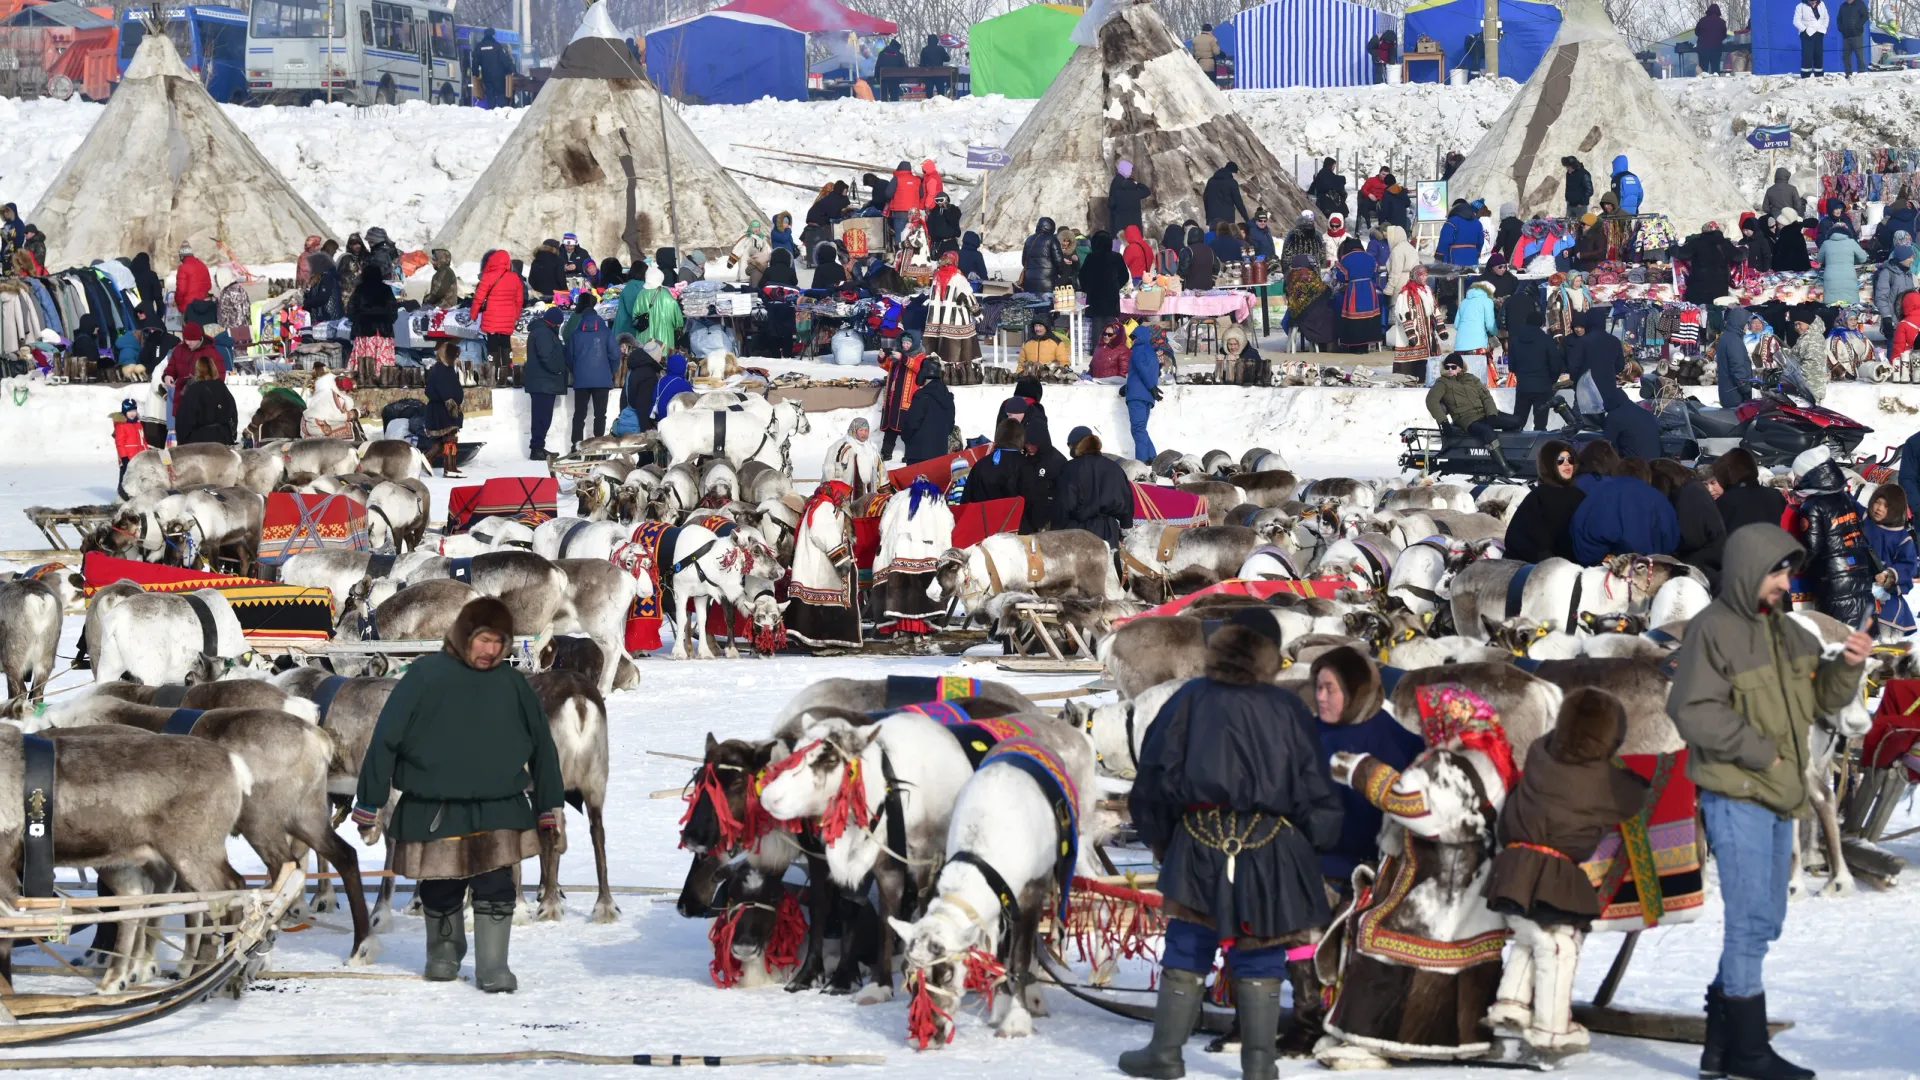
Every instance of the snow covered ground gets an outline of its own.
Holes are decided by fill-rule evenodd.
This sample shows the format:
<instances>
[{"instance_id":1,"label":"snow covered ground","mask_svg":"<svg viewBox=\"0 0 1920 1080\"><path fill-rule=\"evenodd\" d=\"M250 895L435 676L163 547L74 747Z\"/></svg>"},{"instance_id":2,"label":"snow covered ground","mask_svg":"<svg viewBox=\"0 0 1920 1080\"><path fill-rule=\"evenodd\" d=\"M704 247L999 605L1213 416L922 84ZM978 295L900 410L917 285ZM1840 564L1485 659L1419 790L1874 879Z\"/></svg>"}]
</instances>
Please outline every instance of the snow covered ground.
<instances>
[{"instance_id":1,"label":"snow covered ground","mask_svg":"<svg viewBox=\"0 0 1920 1080\"><path fill-rule=\"evenodd\" d=\"M406 248L424 247L503 144L520 113L410 104L369 108L337 106L226 108L235 121L339 235L378 224ZM762 101L748 105L688 107L682 113L709 150L727 167L806 185L808 191L738 175L747 192L768 215L788 210L800 221L818 183L830 177L856 179L857 167L833 173L770 159L758 147L775 147L884 166L933 157L947 175L962 178L968 144L1005 145L1034 102L987 97L908 103ZM1349 176L1391 163L1405 180L1436 175L1437 158L1450 149L1469 151L1518 88L1513 81L1495 78L1458 87L1421 84L1229 93L1272 152L1304 182L1324 156L1335 156ZM1879 73L1848 81L1836 74L1814 81L1760 75L1664 81L1683 121L1700 135L1703 151L1727 162L1746 203L1756 203L1769 180L1768 156L1746 146L1744 134L1758 124L1788 123L1793 129L1793 149L1778 155L1808 190L1821 150L1920 145L1920 82L1909 73ZM0 198L29 211L105 107L77 101L0 99ZM1660 191L1649 189L1648 206L1659 207ZM463 262L478 253L454 253Z\"/></svg>"},{"instance_id":2,"label":"snow covered ground","mask_svg":"<svg viewBox=\"0 0 1920 1080\"><path fill-rule=\"evenodd\" d=\"M522 989L510 998L482 997L468 982L434 986L410 979L261 981L241 1000L201 1004L145 1027L27 1054L243 1053L394 1050L467 1051L555 1048L610 1054L797 1052L883 1054L885 1066L855 1071L795 1067L796 1075L937 1075L964 1078L1113 1075L1117 1050L1144 1042L1146 1029L1049 992L1052 1009L1029 1040L996 1040L972 1006L953 1045L928 1057L906 1047L903 1001L863 1008L825 995L715 989L708 980L706 924L679 919L671 895L620 895L621 919L609 927L588 925L592 890L570 889L565 921L515 929L512 958ZM677 662L643 659L641 688L611 698L612 773L607 814L612 882L678 891L688 860L675 846L682 803L649 795L685 783L692 767L647 751L698 755L706 733L751 735L766 730L780 704L820 677L952 673L1007 678L1028 691L1071 688L1084 678L1004 676L985 662L935 658L842 658ZM1774 1013L1799 1021L1781 1045L1826 1077L1910 1077L1920 1054L1920 1030L1911 1021L1905 944L1920 933L1920 914L1903 891L1797 901L1768 967ZM1384 476L1394 471L1398 430L1423 414L1418 391L1173 389L1154 420L1163 445L1239 451L1258 442L1296 457L1306 467ZM0 549L38 543L20 508L105 501L115 487L103 416L115 403L106 389L43 388L22 408L0 404ZM1695 1012L1718 955L1722 910L1715 892L1697 922L1647 933L1617 1000L1623 1006ZM1688 1047L1599 1036L1591 1053L1563 1071L1572 1077L1691 1076L1698 1051ZM1830 403L1882 428L1867 443L1897 442L1920 425L1920 389L1836 385ZM475 476L534 472L516 456L524 421L518 393L502 393L493 417L476 420L470 435L488 440ZM1125 439L1115 392L1109 387L1081 386L1046 393L1057 440L1075 423L1095 423ZM343 933L320 928L281 936L270 966L279 971L340 971L349 941ZM418 972L424 942L419 919L401 916L372 971L402 976ZM573 814L561 881L588 886L594 870L583 817ZM958 388L963 429L978 430L1005 388ZM1591 994L1620 939L1603 936L1587 944L1578 993ZM802 476L849 414L828 414L795 449ZM1237 1077L1238 1058L1209 1056L1189 1047L1190 1076ZM25 990L71 990L70 980L24 977ZM343 1079L394 1075L395 1069L331 1070ZM1463 1076L1458 1069L1399 1069L1399 1076ZM1920 859L1920 837L1889 845L1908 859ZM236 841L234 860L246 873L262 869ZM1123 969L1119 985L1145 986L1144 969ZM591 1069L546 1066L541 1075L594 1075ZM1316 1067L1289 1061L1282 1076L1309 1075ZM79 621L70 618L62 654L69 654ZM441 506L451 481L430 482ZM362 865L377 869L382 853L368 849ZM1892 831L1920 822L1903 810Z\"/></svg>"}]
</instances>

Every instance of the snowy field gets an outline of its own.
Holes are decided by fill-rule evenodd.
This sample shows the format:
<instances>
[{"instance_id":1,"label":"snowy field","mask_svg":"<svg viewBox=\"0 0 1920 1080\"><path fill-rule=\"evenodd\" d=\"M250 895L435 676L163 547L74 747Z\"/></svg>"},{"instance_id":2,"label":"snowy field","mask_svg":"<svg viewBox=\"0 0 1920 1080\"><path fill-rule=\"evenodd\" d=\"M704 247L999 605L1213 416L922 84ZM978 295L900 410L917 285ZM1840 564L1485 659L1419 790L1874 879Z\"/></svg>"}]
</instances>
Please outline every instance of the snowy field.
<instances>
[{"instance_id":1,"label":"snowy field","mask_svg":"<svg viewBox=\"0 0 1920 1080\"><path fill-rule=\"evenodd\" d=\"M224 106L240 127L338 235L383 225L404 248L424 248L510 134L520 112L409 104L371 108L319 105L306 108ZM886 166L933 157L947 175L963 178L968 144L1004 145L1035 103L992 96L911 103L761 101L749 105L684 107L691 128L724 166L816 188L826 178L857 178L859 168L828 172L771 159L752 147L773 147ZM1232 92L1228 95L1280 161L1305 182L1323 156L1336 156L1354 189L1361 173L1391 163L1403 180L1434 176L1439 156L1452 148L1466 153L1498 117L1519 84L1496 78L1461 87L1426 85ZM1663 81L1682 122L1700 137L1704 152L1724 161L1741 186L1737 204L1754 205L1770 179L1767 154L1748 147L1744 134L1756 125L1787 123L1793 130L1793 149L1778 155L1807 192L1822 150L1920 145L1920 82L1910 73L1878 73L1848 81L1836 74L1817 80L1749 75ZM14 202L29 214L63 162L76 149L105 106L75 101L0 99L0 202ZM799 222L812 198L807 191L744 176L735 176L767 215L789 210ZM1596 157L1586 163L1600 175L1608 163ZM1658 208L1662 193L1650 188L1647 205ZM1676 222L1686 232L1703 223ZM479 253L454 253L462 263Z\"/></svg>"},{"instance_id":2,"label":"snowy field","mask_svg":"<svg viewBox=\"0 0 1920 1080\"><path fill-rule=\"evenodd\" d=\"M677 917L672 896L622 895L617 924L590 926L591 888L569 890L565 921L515 929L512 957L522 989L510 997L483 997L467 982L431 985L411 979L261 981L239 1001L215 1000L138 1029L18 1055L565 1049L607 1054L776 1052L883 1055L880 1068L794 1068L779 1075L929 1075L969 1079L1113 1075L1117 1051L1145 1042L1147 1028L1048 992L1052 1010L1028 1040L997 1040L971 1005L953 1045L929 1055L905 1045L905 1001L863 1007L824 994L716 989L709 980L707 924ZM611 879L616 885L678 890L688 861L675 847L682 802L649 795L687 782L691 765L647 753L699 754L706 734L753 736L767 730L779 705L820 677L950 673L1003 678L1030 692L1071 688L1085 677L1008 677L981 660L850 658L676 662L656 657L641 660L642 686L610 699L613 758L607 817ZM1920 1055L1920 1036L1908 998L1911 944L1920 933L1920 912L1902 889L1882 894L1864 886L1861 894L1797 901L1768 967L1772 1010L1799 1023L1781 1042L1786 1053L1829 1077L1911 1077ZM1420 392L1178 387L1154 417L1163 445L1239 451L1256 442L1288 453L1310 475L1321 468L1381 477L1393 473L1398 430L1421 416ZM18 510L26 505L106 501L115 487L103 416L113 405L104 389L50 388L36 391L27 408L0 405L0 548L30 547L39 540ZM1717 891L1698 922L1647 933L1616 1001L1622 1006L1694 1012L1716 961L1722 925ZM1562 1071L1574 1078L1692 1076L1698 1053L1691 1047L1596 1036L1593 1051ZM1835 385L1830 403L1879 427L1866 446L1900 441L1920 423L1920 390ZM522 474L520 395L508 392L468 435L488 440L475 476ZM1046 393L1057 438L1075 423L1091 423L1125 438L1113 389L1088 386ZM280 937L270 967L289 972L342 970L347 935L318 928ZM424 946L420 919L401 916L371 971L401 976L418 973ZM594 868L584 818L573 814L561 877L569 885L591 884ZM849 413L818 416L795 450L796 471L805 475ZM1603 936L1587 943L1578 996L1591 995L1621 939ZM979 429L1004 387L957 389L963 429ZM1189 1076L1238 1077L1238 1056L1210 1057L1189 1044ZM23 990L72 990L71 981L25 976ZM331 1069L329 1077L392 1076L397 1068ZM1413 1078L1469 1075L1460 1068L1398 1069ZM263 869L237 841L233 861L246 873ZM1920 837L1889 845L1908 859L1920 859ZM591 1075L589 1067L540 1066L541 1075ZM1117 985L1145 986L1146 972L1124 967ZM1321 1071L1297 1060L1280 1066L1289 1078ZM80 621L70 618L61 654L69 655ZM530 1067L471 1070L476 1075L522 1074ZM430 482L440 506L451 481ZM371 849L362 865L378 869L382 852ZM1889 831L1918 823L1902 811Z\"/></svg>"}]
</instances>

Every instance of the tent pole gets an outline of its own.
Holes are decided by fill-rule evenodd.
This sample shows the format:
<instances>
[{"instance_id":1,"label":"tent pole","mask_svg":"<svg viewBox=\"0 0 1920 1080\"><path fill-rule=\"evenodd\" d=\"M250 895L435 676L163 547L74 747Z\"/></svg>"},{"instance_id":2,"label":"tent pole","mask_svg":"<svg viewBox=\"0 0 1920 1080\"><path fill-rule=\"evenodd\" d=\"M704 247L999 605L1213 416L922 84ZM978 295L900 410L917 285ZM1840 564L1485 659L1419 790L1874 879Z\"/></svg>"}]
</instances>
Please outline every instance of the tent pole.
<instances>
[{"instance_id":1,"label":"tent pole","mask_svg":"<svg viewBox=\"0 0 1920 1080\"><path fill-rule=\"evenodd\" d=\"M1483 19L1483 35L1485 59L1484 72L1487 77L1491 78L1499 76L1498 48L1500 32L1499 25L1498 0L1485 0Z\"/></svg>"},{"instance_id":2,"label":"tent pole","mask_svg":"<svg viewBox=\"0 0 1920 1080\"><path fill-rule=\"evenodd\" d=\"M656 85L656 101L659 112L661 151L665 166L669 204L670 230L676 255L681 253L677 219L677 205L670 149L668 144L665 117L666 107L663 94Z\"/></svg>"}]
</instances>

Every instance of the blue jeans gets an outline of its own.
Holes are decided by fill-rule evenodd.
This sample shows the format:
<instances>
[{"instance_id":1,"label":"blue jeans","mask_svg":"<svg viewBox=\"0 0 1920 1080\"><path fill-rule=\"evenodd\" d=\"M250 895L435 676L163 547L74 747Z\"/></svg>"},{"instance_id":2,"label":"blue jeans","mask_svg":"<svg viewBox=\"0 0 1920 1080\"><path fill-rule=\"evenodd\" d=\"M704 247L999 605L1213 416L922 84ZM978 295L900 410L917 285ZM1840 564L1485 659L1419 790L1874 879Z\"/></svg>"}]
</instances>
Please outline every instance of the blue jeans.
<instances>
[{"instance_id":1,"label":"blue jeans","mask_svg":"<svg viewBox=\"0 0 1920 1080\"><path fill-rule=\"evenodd\" d=\"M1169 919L1165 934L1165 945L1162 960L1163 968L1193 972L1204 977L1212 969L1219 943L1214 931L1202 925L1178 919ZM1287 978L1286 946L1275 946L1248 950L1236 946L1227 951L1234 978Z\"/></svg>"},{"instance_id":2,"label":"blue jeans","mask_svg":"<svg viewBox=\"0 0 1920 1080\"><path fill-rule=\"evenodd\" d=\"M1129 418L1135 459L1150 463L1156 455L1156 450L1147 431L1147 423L1153 407L1153 402L1129 400L1126 402Z\"/></svg>"},{"instance_id":3,"label":"blue jeans","mask_svg":"<svg viewBox=\"0 0 1920 1080\"><path fill-rule=\"evenodd\" d=\"M1719 875L1719 885L1725 909L1723 947L1716 981L1728 997L1750 997L1763 993L1762 968L1770 943L1779 938L1785 920L1792 851L1793 822L1756 803L1730 798L1703 790L1699 794L1700 808Z\"/></svg>"}]
</instances>

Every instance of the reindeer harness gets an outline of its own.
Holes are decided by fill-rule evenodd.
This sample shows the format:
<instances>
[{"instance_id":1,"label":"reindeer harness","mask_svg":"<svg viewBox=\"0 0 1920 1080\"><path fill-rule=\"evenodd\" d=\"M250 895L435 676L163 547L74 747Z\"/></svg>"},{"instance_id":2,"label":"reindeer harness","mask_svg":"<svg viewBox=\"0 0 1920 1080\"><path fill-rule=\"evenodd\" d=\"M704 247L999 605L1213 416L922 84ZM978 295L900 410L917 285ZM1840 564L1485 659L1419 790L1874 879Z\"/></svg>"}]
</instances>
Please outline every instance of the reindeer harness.
<instances>
[{"instance_id":1,"label":"reindeer harness","mask_svg":"<svg viewBox=\"0 0 1920 1080\"><path fill-rule=\"evenodd\" d=\"M54 856L53 813L56 790L55 746L52 740L41 736L22 733L21 740L23 763L23 807L24 813L22 895L30 897L54 897Z\"/></svg>"}]
</instances>

